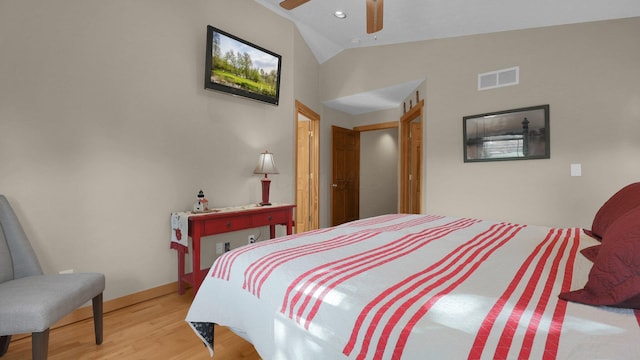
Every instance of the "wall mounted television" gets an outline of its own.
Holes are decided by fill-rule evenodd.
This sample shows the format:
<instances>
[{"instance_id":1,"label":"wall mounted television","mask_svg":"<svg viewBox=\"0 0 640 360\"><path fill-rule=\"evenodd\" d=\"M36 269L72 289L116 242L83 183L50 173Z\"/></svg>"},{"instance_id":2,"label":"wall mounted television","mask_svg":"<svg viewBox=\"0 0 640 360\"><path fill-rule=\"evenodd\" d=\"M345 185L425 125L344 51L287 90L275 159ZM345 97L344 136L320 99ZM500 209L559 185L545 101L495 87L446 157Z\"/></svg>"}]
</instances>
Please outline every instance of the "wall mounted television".
<instances>
[{"instance_id":1,"label":"wall mounted television","mask_svg":"<svg viewBox=\"0 0 640 360\"><path fill-rule=\"evenodd\" d=\"M281 64L281 56L277 54L209 25L207 29L207 47L205 75L205 89L211 89L268 103L278 105L279 99Z\"/></svg>"}]
</instances>

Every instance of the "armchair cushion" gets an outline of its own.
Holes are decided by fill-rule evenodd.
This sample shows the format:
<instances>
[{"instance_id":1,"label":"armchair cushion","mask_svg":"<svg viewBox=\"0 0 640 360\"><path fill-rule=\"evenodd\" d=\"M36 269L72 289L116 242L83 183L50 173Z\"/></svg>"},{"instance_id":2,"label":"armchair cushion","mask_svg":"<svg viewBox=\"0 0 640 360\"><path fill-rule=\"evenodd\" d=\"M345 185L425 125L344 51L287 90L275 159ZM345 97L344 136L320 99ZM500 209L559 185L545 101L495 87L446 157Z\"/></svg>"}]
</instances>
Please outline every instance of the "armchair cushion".
<instances>
[{"instance_id":1,"label":"armchair cushion","mask_svg":"<svg viewBox=\"0 0 640 360\"><path fill-rule=\"evenodd\" d=\"M0 336L4 335L44 331L57 321L104 291L105 285L105 278L103 274L97 273L77 273L75 274L65 274L30 276L3 283L0 283L0 320Z\"/></svg>"}]
</instances>

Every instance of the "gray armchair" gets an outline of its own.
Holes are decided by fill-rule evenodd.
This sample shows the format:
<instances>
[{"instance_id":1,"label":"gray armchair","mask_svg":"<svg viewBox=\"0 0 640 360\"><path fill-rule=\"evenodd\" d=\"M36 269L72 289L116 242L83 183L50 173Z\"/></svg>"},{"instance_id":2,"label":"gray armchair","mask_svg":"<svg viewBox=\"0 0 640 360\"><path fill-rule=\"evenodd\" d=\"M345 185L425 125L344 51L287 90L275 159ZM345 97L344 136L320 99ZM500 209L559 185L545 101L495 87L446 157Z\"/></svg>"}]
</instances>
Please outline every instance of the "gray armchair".
<instances>
[{"instance_id":1,"label":"gray armchair","mask_svg":"<svg viewBox=\"0 0 640 360\"><path fill-rule=\"evenodd\" d=\"M103 274L95 273L86 273L43 275L42 269L21 225L6 198L0 194L0 357L6 353L13 334L32 333L32 359L47 359L49 328L57 321L92 299L94 325L96 344L101 344L103 335L102 314L102 296L105 286L105 278Z\"/></svg>"}]
</instances>

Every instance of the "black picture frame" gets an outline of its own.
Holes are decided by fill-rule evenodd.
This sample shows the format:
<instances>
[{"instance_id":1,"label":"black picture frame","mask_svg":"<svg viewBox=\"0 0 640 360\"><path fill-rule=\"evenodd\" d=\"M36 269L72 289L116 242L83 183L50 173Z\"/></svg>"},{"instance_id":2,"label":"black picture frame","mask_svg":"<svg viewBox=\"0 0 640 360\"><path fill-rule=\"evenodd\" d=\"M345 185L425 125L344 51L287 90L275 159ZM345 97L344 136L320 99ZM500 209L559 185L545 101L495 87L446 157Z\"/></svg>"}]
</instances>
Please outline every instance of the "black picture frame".
<instances>
[{"instance_id":1,"label":"black picture frame","mask_svg":"<svg viewBox=\"0 0 640 360\"><path fill-rule=\"evenodd\" d=\"M467 116L463 116L463 144L464 162L477 162L540 159L550 159L550 108L548 104Z\"/></svg>"},{"instance_id":2,"label":"black picture frame","mask_svg":"<svg viewBox=\"0 0 640 360\"><path fill-rule=\"evenodd\" d=\"M204 88L220 91L226 93L272 104L278 106L280 93L280 81L282 57L280 55L212 26L207 25L207 40L204 79Z\"/></svg>"}]
</instances>

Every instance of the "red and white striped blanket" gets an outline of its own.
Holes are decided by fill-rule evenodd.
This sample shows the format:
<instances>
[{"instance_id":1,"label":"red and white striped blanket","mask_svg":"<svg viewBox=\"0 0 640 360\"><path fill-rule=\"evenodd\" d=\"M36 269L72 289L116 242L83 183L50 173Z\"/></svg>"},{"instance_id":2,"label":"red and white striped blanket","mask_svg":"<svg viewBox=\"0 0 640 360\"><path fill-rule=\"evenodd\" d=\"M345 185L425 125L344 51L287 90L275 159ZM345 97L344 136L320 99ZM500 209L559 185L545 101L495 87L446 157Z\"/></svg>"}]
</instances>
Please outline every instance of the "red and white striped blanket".
<instances>
[{"instance_id":1,"label":"red and white striped blanket","mask_svg":"<svg viewBox=\"0 0 640 360\"><path fill-rule=\"evenodd\" d=\"M186 319L212 351L211 323L229 326L251 341L264 359L580 359L596 358L621 359L640 356L640 313L632 310L589 306L558 300L558 293L584 286L591 264L578 251L597 242L581 234L578 228L555 228L438 216L393 214L356 221L339 226L257 243L228 252L216 260L193 302Z\"/></svg>"}]
</instances>

